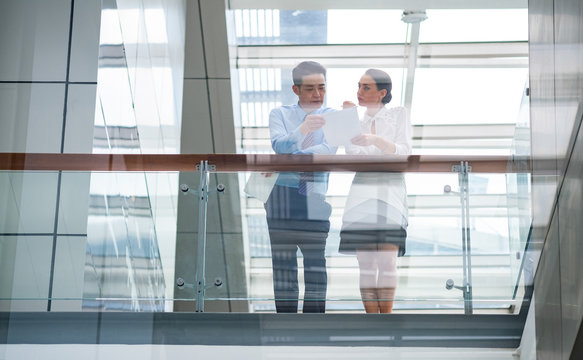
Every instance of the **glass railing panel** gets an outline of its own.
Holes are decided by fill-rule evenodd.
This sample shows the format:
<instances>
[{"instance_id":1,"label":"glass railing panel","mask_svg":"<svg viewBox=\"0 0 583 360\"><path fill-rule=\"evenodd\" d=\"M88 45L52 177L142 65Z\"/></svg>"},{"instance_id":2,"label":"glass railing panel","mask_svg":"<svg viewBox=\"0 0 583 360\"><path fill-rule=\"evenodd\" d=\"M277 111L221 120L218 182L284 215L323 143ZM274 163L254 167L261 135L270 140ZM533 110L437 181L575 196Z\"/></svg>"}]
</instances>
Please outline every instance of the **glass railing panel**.
<instances>
[{"instance_id":1,"label":"glass railing panel","mask_svg":"<svg viewBox=\"0 0 583 360\"><path fill-rule=\"evenodd\" d=\"M468 280L472 287L471 295L468 300L472 301L473 311L501 308L505 308L510 312L514 311L516 304L514 294L516 279L516 274L513 270L513 260L517 255L511 249L512 239L511 223L517 215L513 203L508 200L509 189L507 185L508 174L469 173L469 237L468 260L471 264Z\"/></svg>"},{"instance_id":2,"label":"glass railing panel","mask_svg":"<svg viewBox=\"0 0 583 360\"><path fill-rule=\"evenodd\" d=\"M510 243L510 252L516 256L510 256L511 264L512 278L516 280L514 292L518 294L524 289L524 285L533 286L534 271L536 267L535 260L527 255L532 225L531 175L527 170L530 166L531 143L530 106L529 90L527 82L524 89L512 144L513 165L522 170L522 172L511 173L507 174L507 191L509 231Z\"/></svg>"},{"instance_id":3,"label":"glass railing panel","mask_svg":"<svg viewBox=\"0 0 583 360\"><path fill-rule=\"evenodd\" d=\"M178 232L176 247L176 277L184 280L185 285L176 287L176 300L175 311L202 311L197 306L197 301L204 301L203 311L232 312L247 312L247 282L244 263L242 261L245 248L243 244L240 200L238 190L238 174L223 174L211 173L208 179L208 194L205 202L198 191L199 173L181 173L181 186L188 185L191 190L187 193L181 192L179 199ZM199 232L199 221L206 221L206 231ZM206 204L206 217L199 212L201 202ZM204 293L197 297L200 289L197 287L200 280L204 280L202 286ZM204 257L200 256L200 241L204 241ZM202 269L197 266L200 261L204 261L205 265Z\"/></svg>"},{"instance_id":4,"label":"glass railing panel","mask_svg":"<svg viewBox=\"0 0 583 360\"><path fill-rule=\"evenodd\" d=\"M211 284L220 276L221 287L209 287L205 297L205 308L221 311L275 312L273 278L274 269L271 236L282 238L287 245L300 237L313 238L319 234L308 231L311 223L328 218L330 223L323 249L327 279L326 298L326 312L365 312L360 289L359 261L355 251L346 248L347 223L358 221L357 237L388 230L387 223L394 224L400 215L401 226L406 230L406 252L397 258L397 283L393 307L395 312L465 312L467 302L472 301L472 313L508 313L518 301L514 292L517 274L513 269L512 258L517 256L511 245L512 236L525 236L521 234L511 235L510 215L521 217L507 200L506 174L471 174L468 179L470 247L464 251L463 240L462 202L458 173L357 173L343 172L331 172L327 178L314 184L325 189L325 205L307 197L305 222L300 221L300 208L286 205L295 195L279 191L274 195L274 184L299 184L299 173L217 173L217 180L230 183L225 192L209 199L209 209L214 201L221 207L219 216L226 216L221 225L223 234L208 234L206 282ZM304 258L300 246L293 245L285 256L298 258L298 274L291 273L292 283L297 275L300 304L305 291ZM464 292L454 287L464 284L464 269L470 269L473 295L464 297ZM400 211L392 207L381 208L373 199L380 197L393 201L401 196L400 205L406 207ZM393 221L378 223L379 213L392 217ZM238 274L237 283L225 281L227 274ZM237 197L240 211L227 203ZM289 223L276 218L275 213L288 217ZM230 301L237 301L242 307L237 311ZM454 280L451 289L446 288L447 280ZM306 246L305 251L310 252L315 247ZM241 221L232 221L232 215ZM279 264L276 269L286 268Z\"/></svg>"},{"instance_id":5,"label":"glass railing panel","mask_svg":"<svg viewBox=\"0 0 583 360\"><path fill-rule=\"evenodd\" d=\"M160 256L159 239L157 235L153 209L148 184L144 173L134 172L126 173L93 173L91 182L89 214L87 226L87 258L86 267L90 270L85 272L86 282L97 285L85 290L83 308L100 310L145 311L164 311L165 279Z\"/></svg>"},{"instance_id":6,"label":"glass railing panel","mask_svg":"<svg viewBox=\"0 0 583 360\"><path fill-rule=\"evenodd\" d=\"M531 263L526 256L529 240L531 235L532 221L531 194L531 185L530 174L526 173L514 173L507 175L507 193L508 211L507 215L508 223L509 248L511 272L511 278L515 282L513 291L515 295L523 290L523 285L532 285L533 272L535 264ZM530 272L526 275L524 271ZM527 276L526 283L524 276Z\"/></svg>"},{"instance_id":7,"label":"glass railing panel","mask_svg":"<svg viewBox=\"0 0 583 360\"><path fill-rule=\"evenodd\" d=\"M447 191L457 184L458 176L454 173L437 173L433 174L414 173L406 174L409 217L409 225L407 231L407 251L405 256L401 259L399 283L397 298L401 297L403 301L395 303L395 310L402 308L402 310L458 309L463 308L463 298L445 289L445 284L448 279L461 276L462 253L461 238L461 208L459 197Z\"/></svg>"},{"instance_id":8,"label":"glass railing panel","mask_svg":"<svg viewBox=\"0 0 583 360\"><path fill-rule=\"evenodd\" d=\"M16 310L47 311L47 295L49 291L49 276L51 268L50 256L54 241L53 236L55 225L55 210L59 177L58 172L41 172L33 174L16 171L1 171L0 176L0 250L0 311ZM38 259L37 254L49 254Z\"/></svg>"},{"instance_id":9,"label":"glass railing panel","mask_svg":"<svg viewBox=\"0 0 583 360\"><path fill-rule=\"evenodd\" d=\"M1 276L0 305L3 311L173 311L175 304L175 284L179 177L178 172L152 172L14 171L1 171L0 214L3 220L0 226L0 272ZM190 228L185 228L184 233L196 231L198 224L189 220ZM192 185L198 188L199 174L192 177ZM192 303L194 298L189 293L186 298ZM184 207L192 209L192 204L184 203Z\"/></svg>"},{"instance_id":10,"label":"glass railing panel","mask_svg":"<svg viewBox=\"0 0 583 360\"><path fill-rule=\"evenodd\" d=\"M163 229L159 228L158 223L156 228L159 238L163 239L160 243L161 256L164 268L166 291L165 296L167 300L165 311L196 311L196 294L197 261L201 258L198 254L198 237L201 230L199 220L199 200L201 192L201 174L197 171L189 172L183 171L158 184L158 191L166 196L160 196L159 220L164 222ZM146 176L154 176L159 173L151 172ZM213 228L210 222L207 228Z\"/></svg>"}]
</instances>

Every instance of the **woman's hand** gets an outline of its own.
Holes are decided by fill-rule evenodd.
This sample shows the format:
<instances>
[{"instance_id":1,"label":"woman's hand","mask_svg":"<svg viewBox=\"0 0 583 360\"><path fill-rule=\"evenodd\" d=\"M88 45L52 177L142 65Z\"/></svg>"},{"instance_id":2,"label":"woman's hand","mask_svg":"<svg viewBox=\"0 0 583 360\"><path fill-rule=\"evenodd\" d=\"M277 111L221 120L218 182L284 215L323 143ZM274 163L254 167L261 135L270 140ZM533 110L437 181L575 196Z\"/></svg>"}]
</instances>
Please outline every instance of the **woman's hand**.
<instances>
[{"instance_id":1,"label":"woman's hand","mask_svg":"<svg viewBox=\"0 0 583 360\"><path fill-rule=\"evenodd\" d=\"M366 146L375 145L377 141L378 137L378 136L371 134L361 134L351 139L352 144L360 146Z\"/></svg>"},{"instance_id":2,"label":"woman's hand","mask_svg":"<svg viewBox=\"0 0 583 360\"><path fill-rule=\"evenodd\" d=\"M360 146L367 146L374 145L379 149L385 154L394 154L396 150L395 144L389 141L388 141L377 135L371 134L361 134L351 139L352 144Z\"/></svg>"},{"instance_id":3,"label":"woman's hand","mask_svg":"<svg viewBox=\"0 0 583 360\"><path fill-rule=\"evenodd\" d=\"M342 107L344 109L346 109L351 108L356 106L353 102L349 101L344 101Z\"/></svg>"}]
</instances>

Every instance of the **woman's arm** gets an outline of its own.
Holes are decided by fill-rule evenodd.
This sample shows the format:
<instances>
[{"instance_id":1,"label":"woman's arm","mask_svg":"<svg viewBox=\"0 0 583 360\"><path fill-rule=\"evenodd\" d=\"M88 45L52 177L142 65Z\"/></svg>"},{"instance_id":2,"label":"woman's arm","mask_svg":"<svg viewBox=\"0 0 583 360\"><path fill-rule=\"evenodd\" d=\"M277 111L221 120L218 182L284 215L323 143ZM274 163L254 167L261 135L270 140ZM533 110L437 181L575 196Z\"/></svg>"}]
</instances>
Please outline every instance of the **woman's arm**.
<instances>
[{"instance_id":1,"label":"woman's arm","mask_svg":"<svg viewBox=\"0 0 583 360\"><path fill-rule=\"evenodd\" d=\"M395 154L396 149L396 145L380 136L373 134L362 134L351 139L352 144L360 146L369 146L373 145L379 149L385 154Z\"/></svg>"},{"instance_id":2,"label":"woman's arm","mask_svg":"<svg viewBox=\"0 0 583 360\"><path fill-rule=\"evenodd\" d=\"M384 154L391 154L406 155L411 154L412 143L411 136L411 127L409 118L409 114L406 108L396 108L396 125L394 134L383 134L379 135L375 134L362 134L352 139L351 140L352 144L363 147L368 146L374 146ZM384 121L388 121L386 117Z\"/></svg>"},{"instance_id":3,"label":"woman's arm","mask_svg":"<svg viewBox=\"0 0 583 360\"><path fill-rule=\"evenodd\" d=\"M412 153L412 129L410 119L409 111L405 108L401 107L397 116L397 122L395 138L395 154L404 155L408 155Z\"/></svg>"}]
</instances>

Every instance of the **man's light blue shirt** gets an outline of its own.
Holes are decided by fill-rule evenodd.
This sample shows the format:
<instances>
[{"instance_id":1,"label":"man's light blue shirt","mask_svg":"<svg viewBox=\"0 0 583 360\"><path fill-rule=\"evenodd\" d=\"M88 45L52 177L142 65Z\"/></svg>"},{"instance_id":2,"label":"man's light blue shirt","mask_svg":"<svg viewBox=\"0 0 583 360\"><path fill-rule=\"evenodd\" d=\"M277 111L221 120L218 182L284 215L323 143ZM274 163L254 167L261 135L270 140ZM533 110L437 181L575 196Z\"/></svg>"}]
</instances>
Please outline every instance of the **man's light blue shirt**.
<instances>
[{"instance_id":1,"label":"man's light blue shirt","mask_svg":"<svg viewBox=\"0 0 583 360\"><path fill-rule=\"evenodd\" d=\"M269 119L269 125L271 141L273 150L278 154L335 154L338 148L327 145L322 128L314 131L314 145L304 149L301 148L306 135L302 134L299 126L304 122L306 115L319 114L323 114L336 111L330 108L326 108L322 107L313 111L308 114L298 104L282 106L272 110ZM281 173L276 183L278 185L290 187L298 187L300 177L298 173ZM323 173L319 172L314 174L314 184L313 191L322 195L326 193L328 180L328 173Z\"/></svg>"}]
</instances>

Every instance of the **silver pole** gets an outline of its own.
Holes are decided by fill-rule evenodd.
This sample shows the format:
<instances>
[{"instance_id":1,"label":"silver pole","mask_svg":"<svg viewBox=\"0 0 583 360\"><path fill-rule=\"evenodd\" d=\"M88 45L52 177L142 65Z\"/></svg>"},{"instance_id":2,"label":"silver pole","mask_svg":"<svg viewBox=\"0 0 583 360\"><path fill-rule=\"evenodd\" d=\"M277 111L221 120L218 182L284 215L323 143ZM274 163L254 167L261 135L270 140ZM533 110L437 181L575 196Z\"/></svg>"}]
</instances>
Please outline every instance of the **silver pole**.
<instances>
[{"instance_id":1,"label":"silver pole","mask_svg":"<svg viewBox=\"0 0 583 360\"><path fill-rule=\"evenodd\" d=\"M466 223L466 245L467 267L467 282L466 286L468 309L468 314L473 314L473 306L472 283L472 261L471 257L472 253L471 244L471 225L470 220L469 187L469 175L470 169L467 161L465 165L464 171L465 175L465 207L466 217L465 215Z\"/></svg>"},{"instance_id":2,"label":"silver pole","mask_svg":"<svg viewBox=\"0 0 583 360\"><path fill-rule=\"evenodd\" d=\"M417 56L419 44L419 37L420 23L416 22L411 24L411 38L409 46L408 65L406 82L405 91L405 97L404 106L410 110L411 108L415 75L416 68Z\"/></svg>"},{"instance_id":3,"label":"silver pole","mask_svg":"<svg viewBox=\"0 0 583 360\"><path fill-rule=\"evenodd\" d=\"M205 273L206 228L207 208L208 200L208 184L209 180L208 165L208 161L201 161L200 166L200 181L198 225L198 245L196 257L197 261L197 267L195 279L196 289L196 307L195 312L204 312Z\"/></svg>"},{"instance_id":4,"label":"silver pole","mask_svg":"<svg viewBox=\"0 0 583 360\"><path fill-rule=\"evenodd\" d=\"M462 248L463 270L463 286L464 308L464 312L467 316L473 313L472 295L471 256L470 226L469 205L469 183L468 179L469 173L469 167L468 162L462 162L460 164L458 179L459 178L462 225Z\"/></svg>"},{"instance_id":5,"label":"silver pole","mask_svg":"<svg viewBox=\"0 0 583 360\"><path fill-rule=\"evenodd\" d=\"M404 91L404 106L411 110L412 99L418 51L419 45L420 23L428 18L425 10L410 10L404 9L401 20L410 26L411 31L408 49L409 50L406 83Z\"/></svg>"}]
</instances>

